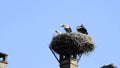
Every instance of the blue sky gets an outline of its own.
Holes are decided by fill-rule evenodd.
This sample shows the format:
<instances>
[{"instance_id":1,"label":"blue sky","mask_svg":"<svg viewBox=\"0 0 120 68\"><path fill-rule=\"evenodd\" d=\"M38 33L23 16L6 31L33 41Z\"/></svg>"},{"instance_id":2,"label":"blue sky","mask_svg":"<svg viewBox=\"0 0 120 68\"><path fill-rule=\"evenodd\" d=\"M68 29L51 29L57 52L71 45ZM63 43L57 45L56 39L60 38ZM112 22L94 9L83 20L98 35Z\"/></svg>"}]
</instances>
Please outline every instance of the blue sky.
<instances>
[{"instance_id":1,"label":"blue sky","mask_svg":"<svg viewBox=\"0 0 120 68\"><path fill-rule=\"evenodd\" d=\"M92 36L96 45L96 49L90 54L90 56L83 55L79 63L79 68L95 68L102 65L107 64L113 63L119 68L120 66L120 53L119 55L120 47L120 19L119 21L120 15L120 1L118 0L0 0L0 52L4 52L8 54L8 59L9 65L8 63L8 68L59 68L59 64L50 51L48 47L52 39L52 38L55 34L54 30L57 29L63 32L64 32L63 28L59 27L60 24L65 23L69 24L74 32L76 31L76 26L77 26L83 23L88 30L90 36Z\"/></svg>"}]
</instances>

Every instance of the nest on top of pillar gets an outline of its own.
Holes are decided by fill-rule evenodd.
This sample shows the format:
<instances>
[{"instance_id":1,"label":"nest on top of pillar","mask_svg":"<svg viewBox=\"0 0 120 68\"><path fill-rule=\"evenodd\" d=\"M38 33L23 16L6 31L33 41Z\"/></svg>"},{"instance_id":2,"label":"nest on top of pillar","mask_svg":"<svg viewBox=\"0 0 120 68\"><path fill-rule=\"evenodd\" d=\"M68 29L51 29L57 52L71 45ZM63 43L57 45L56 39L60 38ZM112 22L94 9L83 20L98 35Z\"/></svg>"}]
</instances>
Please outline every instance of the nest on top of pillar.
<instances>
[{"instance_id":1,"label":"nest on top of pillar","mask_svg":"<svg viewBox=\"0 0 120 68\"><path fill-rule=\"evenodd\" d=\"M68 55L79 54L77 55L82 54L87 54L91 52L95 49L95 46L91 37L88 35L80 33L64 33L62 34L61 34L54 36L51 42L49 47L57 53L60 54L64 55Z\"/></svg>"}]
</instances>

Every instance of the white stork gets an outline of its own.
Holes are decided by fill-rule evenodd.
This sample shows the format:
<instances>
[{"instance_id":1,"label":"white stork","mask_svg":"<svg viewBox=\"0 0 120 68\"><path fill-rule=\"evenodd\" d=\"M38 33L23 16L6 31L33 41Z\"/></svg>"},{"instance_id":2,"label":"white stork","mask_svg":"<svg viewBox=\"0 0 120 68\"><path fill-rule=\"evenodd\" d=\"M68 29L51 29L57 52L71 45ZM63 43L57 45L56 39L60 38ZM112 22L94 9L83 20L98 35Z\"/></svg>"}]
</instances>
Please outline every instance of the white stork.
<instances>
[{"instance_id":1,"label":"white stork","mask_svg":"<svg viewBox=\"0 0 120 68\"><path fill-rule=\"evenodd\" d=\"M57 30L54 31L59 35L63 33Z\"/></svg>"},{"instance_id":2,"label":"white stork","mask_svg":"<svg viewBox=\"0 0 120 68\"><path fill-rule=\"evenodd\" d=\"M66 33L71 33L72 31L69 25L67 24L62 24L61 27L63 27L65 29Z\"/></svg>"},{"instance_id":3,"label":"white stork","mask_svg":"<svg viewBox=\"0 0 120 68\"><path fill-rule=\"evenodd\" d=\"M78 25L77 28L76 28L78 32L85 34L88 34L87 30L83 25L82 23L79 27Z\"/></svg>"}]
</instances>

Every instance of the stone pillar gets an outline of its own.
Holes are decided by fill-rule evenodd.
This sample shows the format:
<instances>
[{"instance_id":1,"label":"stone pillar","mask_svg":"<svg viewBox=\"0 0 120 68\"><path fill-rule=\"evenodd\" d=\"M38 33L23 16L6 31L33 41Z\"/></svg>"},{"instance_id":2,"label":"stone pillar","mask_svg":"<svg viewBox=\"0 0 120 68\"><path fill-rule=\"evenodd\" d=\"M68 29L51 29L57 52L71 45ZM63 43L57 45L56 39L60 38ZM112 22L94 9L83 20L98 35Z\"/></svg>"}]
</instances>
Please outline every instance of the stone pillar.
<instances>
[{"instance_id":1,"label":"stone pillar","mask_svg":"<svg viewBox=\"0 0 120 68\"><path fill-rule=\"evenodd\" d=\"M60 61L60 68L78 68L78 60L74 58L65 59L65 58L61 60Z\"/></svg>"}]
</instances>

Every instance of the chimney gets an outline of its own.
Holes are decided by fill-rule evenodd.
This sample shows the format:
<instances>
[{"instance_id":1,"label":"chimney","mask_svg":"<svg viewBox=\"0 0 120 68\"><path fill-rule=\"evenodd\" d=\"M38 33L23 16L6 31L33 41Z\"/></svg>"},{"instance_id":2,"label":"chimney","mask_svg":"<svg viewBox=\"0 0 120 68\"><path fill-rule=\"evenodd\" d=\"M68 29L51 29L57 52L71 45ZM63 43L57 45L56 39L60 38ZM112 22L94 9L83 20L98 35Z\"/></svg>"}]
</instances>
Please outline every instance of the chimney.
<instances>
[{"instance_id":1,"label":"chimney","mask_svg":"<svg viewBox=\"0 0 120 68\"><path fill-rule=\"evenodd\" d=\"M8 65L7 58L8 55L4 53L0 52L0 68L7 68L7 63Z\"/></svg>"}]
</instances>

